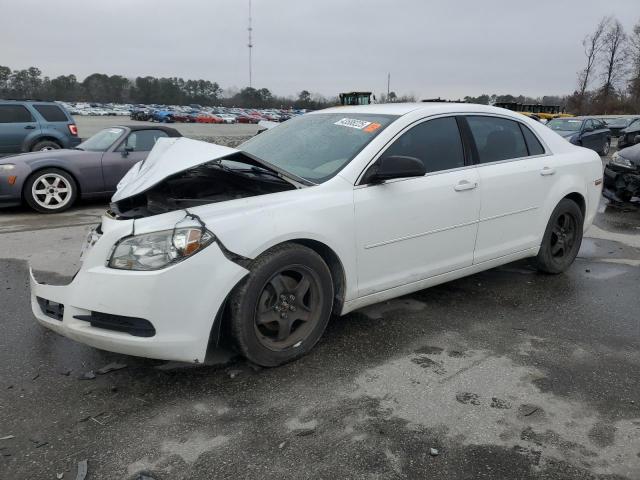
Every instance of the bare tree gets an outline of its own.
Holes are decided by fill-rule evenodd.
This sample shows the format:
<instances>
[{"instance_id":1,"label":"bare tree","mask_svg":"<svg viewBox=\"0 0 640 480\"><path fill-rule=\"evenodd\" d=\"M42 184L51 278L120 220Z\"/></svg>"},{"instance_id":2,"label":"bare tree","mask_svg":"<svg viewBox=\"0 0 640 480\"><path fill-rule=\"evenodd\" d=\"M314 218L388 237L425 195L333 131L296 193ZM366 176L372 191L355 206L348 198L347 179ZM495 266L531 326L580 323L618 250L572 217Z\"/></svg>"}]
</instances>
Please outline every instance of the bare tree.
<instances>
[{"instance_id":1,"label":"bare tree","mask_svg":"<svg viewBox=\"0 0 640 480\"><path fill-rule=\"evenodd\" d=\"M584 38L582 44L584 48L584 52L586 57L586 67L580 72L578 80L578 100L580 104L579 108L582 109L582 104L590 82L592 78L596 65L596 61L603 46L603 37L606 29L611 20L611 17L603 17L598 24L595 30Z\"/></svg>"},{"instance_id":2,"label":"bare tree","mask_svg":"<svg viewBox=\"0 0 640 480\"><path fill-rule=\"evenodd\" d=\"M633 105L637 111L640 107L640 20L634 27L633 32L629 39L629 55L631 62L631 75L629 81L629 92Z\"/></svg>"},{"instance_id":3,"label":"bare tree","mask_svg":"<svg viewBox=\"0 0 640 480\"><path fill-rule=\"evenodd\" d=\"M601 101L605 109L615 91L616 86L624 75L625 73L626 48L627 36L621 23L616 19L610 22L603 38L602 57L602 62L604 69L602 74L603 84L601 88Z\"/></svg>"}]
</instances>

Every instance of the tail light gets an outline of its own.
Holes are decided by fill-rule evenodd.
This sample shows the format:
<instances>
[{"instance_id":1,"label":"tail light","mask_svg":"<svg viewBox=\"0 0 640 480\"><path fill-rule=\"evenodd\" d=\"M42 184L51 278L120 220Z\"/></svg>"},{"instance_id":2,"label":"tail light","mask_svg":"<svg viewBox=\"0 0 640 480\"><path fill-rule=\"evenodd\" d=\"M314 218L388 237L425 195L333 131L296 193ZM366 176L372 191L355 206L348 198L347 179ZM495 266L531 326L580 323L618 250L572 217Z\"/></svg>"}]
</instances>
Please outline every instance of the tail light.
<instances>
[{"instance_id":1,"label":"tail light","mask_svg":"<svg viewBox=\"0 0 640 480\"><path fill-rule=\"evenodd\" d=\"M78 132L77 126L74 124L69 124L68 127L69 130L72 135L77 136Z\"/></svg>"}]
</instances>

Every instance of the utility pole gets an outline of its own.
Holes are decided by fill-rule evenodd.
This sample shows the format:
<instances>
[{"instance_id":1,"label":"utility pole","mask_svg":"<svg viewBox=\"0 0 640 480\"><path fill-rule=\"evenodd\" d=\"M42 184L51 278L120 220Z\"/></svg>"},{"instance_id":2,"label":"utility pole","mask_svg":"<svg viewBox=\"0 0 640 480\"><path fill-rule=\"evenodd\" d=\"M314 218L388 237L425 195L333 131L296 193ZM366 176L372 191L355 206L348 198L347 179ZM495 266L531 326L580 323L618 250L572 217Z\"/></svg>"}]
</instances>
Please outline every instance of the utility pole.
<instances>
[{"instance_id":1,"label":"utility pole","mask_svg":"<svg viewBox=\"0 0 640 480\"><path fill-rule=\"evenodd\" d=\"M388 73L387 84L387 102L389 102L390 86L390 73Z\"/></svg>"},{"instance_id":2,"label":"utility pole","mask_svg":"<svg viewBox=\"0 0 640 480\"><path fill-rule=\"evenodd\" d=\"M248 37L249 59L249 87L252 88L252 50L253 46L252 39L252 23L251 8L252 0L249 0L249 8L248 31Z\"/></svg>"}]
</instances>

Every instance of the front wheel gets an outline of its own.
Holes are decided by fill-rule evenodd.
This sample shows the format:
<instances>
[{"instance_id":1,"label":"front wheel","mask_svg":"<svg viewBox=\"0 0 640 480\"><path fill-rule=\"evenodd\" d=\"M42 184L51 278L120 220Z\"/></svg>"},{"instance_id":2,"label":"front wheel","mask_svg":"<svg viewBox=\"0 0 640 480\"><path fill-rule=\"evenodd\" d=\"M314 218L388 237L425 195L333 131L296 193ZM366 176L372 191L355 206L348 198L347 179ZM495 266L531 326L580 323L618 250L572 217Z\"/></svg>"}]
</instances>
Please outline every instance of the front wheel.
<instances>
[{"instance_id":1,"label":"front wheel","mask_svg":"<svg viewBox=\"0 0 640 480\"><path fill-rule=\"evenodd\" d=\"M35 210L42 213L58 213L67 210L75 201L77 197L77 185L73 177L66 172L55 168L51 168L38 171L26 180L24 190L24 197L29 206Z\"/></svg>"},{"instance_id":2,"label":"front wheel","mask_svg":"<svg viewBox=\"0 0 640 480\"><path fill-rule=\"evenodd\" d=\"M251 272L232 293L230 300L230 330L240 351L249 360L259 365L267 367L277 366L301 357L312 349L323 334L331 314L333 299L333 285L330 270L322 258L314 251L304 246L290 243L274 247L256 259L250 268Z\"/></svg>"},{"instance_id":3,"label":"front wheel","mask_svg":"<svg viewBox=\"0 0 640 480\"><path fill-rule=\"evenodd\" d=\"M549 220L536 261L539 270L546 273L557 274L566 270L573 262L580 248L582 239L584 218L579 206L573 201L565 198L555 208Z\"/></svg>"}]
</instances>

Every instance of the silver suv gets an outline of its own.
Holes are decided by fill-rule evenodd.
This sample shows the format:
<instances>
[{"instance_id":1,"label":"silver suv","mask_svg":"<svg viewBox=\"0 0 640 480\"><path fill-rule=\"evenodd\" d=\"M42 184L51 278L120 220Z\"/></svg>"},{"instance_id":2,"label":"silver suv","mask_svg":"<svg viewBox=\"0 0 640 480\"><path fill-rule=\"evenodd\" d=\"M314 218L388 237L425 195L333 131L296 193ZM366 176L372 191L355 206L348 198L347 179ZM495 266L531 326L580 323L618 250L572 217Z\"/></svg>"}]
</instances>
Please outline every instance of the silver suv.
<instances>
[{"instance_id":1,"label":"silver suv","mask_svg":"<svg viewBox=\"0 0 640 480\"><path fill-rule=\"evenodd\" d=\"M15 153L76 147L81 141L77 128L72 117L62 106L54 102L23 100L0 100L0 154Z\"/></svg>"}]
</instances>

